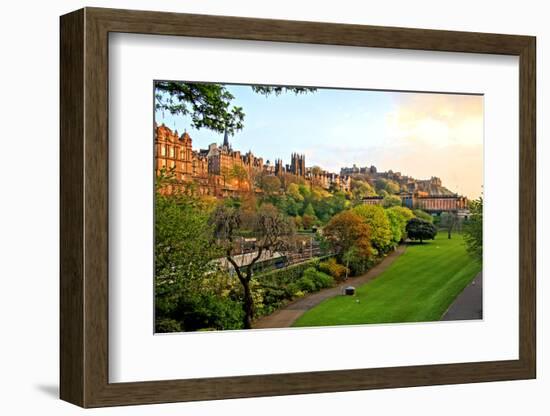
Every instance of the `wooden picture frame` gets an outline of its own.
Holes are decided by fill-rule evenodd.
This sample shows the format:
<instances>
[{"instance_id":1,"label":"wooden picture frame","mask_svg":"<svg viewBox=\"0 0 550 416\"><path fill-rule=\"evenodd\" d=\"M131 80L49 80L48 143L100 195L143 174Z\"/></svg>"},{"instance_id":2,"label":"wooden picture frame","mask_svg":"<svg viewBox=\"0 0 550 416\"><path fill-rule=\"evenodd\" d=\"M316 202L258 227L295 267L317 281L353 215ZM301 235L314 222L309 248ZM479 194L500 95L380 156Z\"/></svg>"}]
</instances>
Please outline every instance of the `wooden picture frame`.
<instances>
[{"instance_id":1,"label":"wooden picture frame","mask_svg":"<svg viewBox=\"0 0 550 416\"><path fill-rule=\"evenodd\" d=\"M60 255L60 395L62 399L83 407L92 407L345 391L536 378L535 276L536 231L535 66L536 41L534 37L523 36L275 20L92 8L86 8L62 16L60 22L61 105ZM514 360L297 373L122 383L109 383L108 374L108 111L108 36L110 32L286 42L509 55L519 56L520 183L519 266L519 359Z\"/></svg>"}]
</instances>

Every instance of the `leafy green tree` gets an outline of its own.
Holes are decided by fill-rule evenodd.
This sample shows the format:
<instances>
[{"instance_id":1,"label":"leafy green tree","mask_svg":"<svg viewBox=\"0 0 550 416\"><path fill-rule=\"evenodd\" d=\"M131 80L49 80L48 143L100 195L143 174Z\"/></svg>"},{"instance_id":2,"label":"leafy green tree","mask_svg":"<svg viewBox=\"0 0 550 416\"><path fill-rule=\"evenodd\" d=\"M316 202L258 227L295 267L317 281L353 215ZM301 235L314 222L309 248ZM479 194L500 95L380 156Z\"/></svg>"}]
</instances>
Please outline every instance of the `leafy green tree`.
<instances>
[{"instance_id":1,"label":"leafy green tree","mask_svg":"<svg viewBox=\"0 0 550 416\"><path fill-rule=\"evenodd\" d=\"M425 220L418 218L413 218L408 221L406 228L407 234L410 240L419 240L421 244L425 240L434 239L437 233L437 229L433 224Z\"/></svg>"},{"instance_id":2,"label":"leafy green tree","mask_svg":"<svg viewBox=\"0 0 550 416\"><path fill-rule=\"evenodd\" d=\"M183 194L179 194L167 196L157 193L155 203L155 316L157 330L161 331L169 329L176 330L179 326L186 330L197 329L185 322L181 313L182 305L197 302L197 296L207 276L216 271L212 261L221 254L208 240L212 230L208 223L208 209L196 198Z\"/></svg>"},{"instance_id":3,"label":"leafy green tree","mask_svg":"<svg viewBox=\"0 0 550 416\"><path fill-rule=\"evenodd\" d=\"M470 213L470 217L464 227L464 237L468 252L480 261L482 260L483 254L483 198L478 199L470 202L469 207Z\"/></svg>"},{"instance_id":4,"label":"leafy green tree","mask_svg":"<svg viewBox=\"0 0 550 416\"><path fill-rule=\"evenodd\" d=\"M243 289L243 310L244 314L243 325L245 329L251 328L254 311L254 301L251 284L254 267L264 253L269 252L284 251L289 247L291 238L294 233L294 224L286 217L282 216L274 206L269 204L263 204L256 210L247 210L233 209L220 205L214 210L208 223L213 227L213 233L216 244L224 253L226 259L232 266ZM244 264L238 261L238 257L241 253L236 239L243 234L256 238L255 250L250 260Z\"/></svg>"},{"instance_id":5,"label":"leafy green tree","mask_svg":"<svg viewBox=\"0 0 550 416\"><path fill-rule=\"evenodd\" d=\"M398 212L391 210L387 209L386 214L388 218L392 237L391 238L391 245L395 247L399 244L403 237L403 229L402 218Z\"/></svg>"},{"instance_id":6,"label":"leafy green tree","mask_svg":"<svg viewBox=\"0 0 550 416\"><path fill-rule=\"evenodd\" d=\"M401 206L402 202L400 197L395 195L387 195L383 200L382 204L384 208L387 208L395 206Z\"/></svg>"},{"instance_id":7,"label":"leafy green tree","mask_svg":"<svg viewBox=\"0 0 550 416\"><path fill-rule=\"evenodd\" d=\"M300 189L299 185L295 183L292 183L288 185L286 192L287 195L297 202L302 202L304 201L304 197L300 191Z\"/></svg>"},{"instance_id":8,"label":"leafy green tree","mask_svg":"<svg viewBox=\"0 0 550 416\"><path fill-rule=\"evenodd\" d=\"M305 208L303 213L304 215L308 215L316 218L316 214L314 209L311 203L309 203Z\"/></svg>"},{"instance_id":9,"label":"leafy green tree","mask_svg":"<svg viewBox=\"0 0 550 416\"><path fill-rule=\"evenodd\" d=\"M420 209L417 209L413 210L413 212L416 217L422 219L431 223L433 223L433 216L424 211Z\"/></svg>"},{"instance_id":10,"label":"leafy green tree","mask_svg":"<svg viewBox=\"0 0 550 416\"><path fill-rule=\"evenodd\" d=\"M231 94L224 84L208 83L191 83L176 81L155 81L155 109L161 111L167 111L172 114L178 114L190 117L192 126L197 129L206 128L219 133L227 133L233 135L244 127L243 123L245 115L242 108L231 104L235 97ZM286 92L292 92L296 94L302 94L316 91L316 88L265 86L252 86L252 90L259 94L267 96L274 94L279 95Z\"/></svg>"},{"instance_id":11,"label":"leafy green tree","mask_svg":"<svg viewBox=\"0 0 550 416\"><path fill-rule=\"evenodd\" d=\"M407 237L406 230L407 221L416 216L413 213L409 208L401 206L395 206L387 209L386 211L389 218L389 212L393 213L397 215L397 220L401 226L401 240L403 240Z\"/></svg>"},{"instance_id":12,"label":"leafy green tree","mask_svg":"<svg viewBox=\"0 0 550 416\"><path fill-rule=\"evenodd\" d=\"M369 205L363 204L352 209L357 214L368 224L371 234L371 238L370 238L372 246L380 253L384 253L391 247L392 235L389 219L383 207L376 205Z\"/></svg>"},{"instance_id":13,"label":"leafy green tree","mask_svg":"<svg viewBox=\"0 0 550 416\"><path fill-rule=\"evenodd\" d=\"M366 181L357 179L352 179L351 184L351 190L352 198L355 204L358 204L363 199L368 196L372 196L376 195L376 193L372 186Z\"/></svg>"},{"instance_id":14,"label":"leafy green tree","mask_svg":"<svg viewBox=\"0 0 550 416\"><path fill-rule=\"evenodd\" d=\"M378 178L375 182L375 188L378 194L380 195L383 190L389 194L396 194L400 192L400 187L398 183L390 179Z\"/></svg>"}]
</instances>

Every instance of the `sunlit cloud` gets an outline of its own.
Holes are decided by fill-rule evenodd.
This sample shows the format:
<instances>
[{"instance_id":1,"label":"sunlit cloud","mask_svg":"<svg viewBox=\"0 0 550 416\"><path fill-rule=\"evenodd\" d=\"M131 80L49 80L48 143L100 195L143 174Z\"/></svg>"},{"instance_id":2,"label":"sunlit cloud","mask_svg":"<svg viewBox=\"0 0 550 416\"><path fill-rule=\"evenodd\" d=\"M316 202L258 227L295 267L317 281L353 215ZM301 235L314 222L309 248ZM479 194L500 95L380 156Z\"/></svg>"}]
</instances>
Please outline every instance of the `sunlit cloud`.
<instances>
[{"instance_id":1,"label":"sunlit cloud","mask_svg":"<svg viewBox=\"0 0 550 416\"><path fill-rule=\"evenodd\" d=\"M481 194L483 179L483 97L467 95L421 94L407 94L398 96L395 110L386 116L388 150L379 162L383 165L393 165L412 176L419 177L440 176L444 184L452 190L466 195L471 198L477 197Z\"/></svg>"}]
</instances>

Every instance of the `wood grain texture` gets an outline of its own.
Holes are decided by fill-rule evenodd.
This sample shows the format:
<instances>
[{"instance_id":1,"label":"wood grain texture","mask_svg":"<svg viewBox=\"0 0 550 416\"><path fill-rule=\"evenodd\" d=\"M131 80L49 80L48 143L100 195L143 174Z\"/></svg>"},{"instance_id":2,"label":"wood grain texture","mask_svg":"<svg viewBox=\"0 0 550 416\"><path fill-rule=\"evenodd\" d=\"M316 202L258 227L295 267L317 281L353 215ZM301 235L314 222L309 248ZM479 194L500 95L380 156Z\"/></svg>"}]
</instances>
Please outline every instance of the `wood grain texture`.
<instances>
[{"instance_id":1,"label":"wood grain texture","mask_svg":"<svg viewBox=\"0 0 550 416\"><path fill-rule=\"evenodd\" d=\"M79 405L84 405L83 378L86 371L83 358L84 341L84 286L83 260L84 250L83 206L84 188L83 178L84 168L83 146L84 120L84 79L83 75L84 63L84 12L80 10L61 19L60 26L61 33L60 40L60 210L60 387L60 398Z\"/></svg>"},{"instance_id":2,"label":"wood grain texture","mask_svg":"<svg viewBox=\"0 0 550 416\"><path fill-rule=\"evenodd\" d=\"M61 17L61 347L61 398L83 407L90 407L326 392L534 378L536 373L535 298L536 191L535 186L535 37L350 25L106 9L88 8ZM250 40L477 53L515 55L520 57L520 267L519 274L520 296L520 355L519 360L301 373L128 383L108 383L108 75L108 32L119 32Z\"/></svg>"}]
</instances>

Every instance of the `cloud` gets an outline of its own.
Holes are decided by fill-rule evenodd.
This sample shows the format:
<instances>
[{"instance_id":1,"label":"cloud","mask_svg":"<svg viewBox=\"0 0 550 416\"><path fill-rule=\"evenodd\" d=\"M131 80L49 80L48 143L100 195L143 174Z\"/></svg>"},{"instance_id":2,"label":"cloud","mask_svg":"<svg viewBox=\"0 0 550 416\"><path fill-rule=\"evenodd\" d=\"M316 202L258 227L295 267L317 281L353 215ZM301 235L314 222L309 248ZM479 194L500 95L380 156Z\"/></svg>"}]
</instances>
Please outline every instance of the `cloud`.
<instances>
[{"instance_id":1,"label":"cloud","mask_svg":"<svg viewBox=\"0 0 550 416\"><path fill-rule=\"evenodd\" d=\"M387 114L386 118L387 134L387 150L378 163L383 166L395 166L394 170L400 170L404 173L419 178L425 178L433 175L441 177L443 184L453 191L475 198L480 195L483 181L483 96L440 94L398 94L396 98L396 106L394 111Z\"/></svg>"},{"instance_id":2,"label":"cloud","mask_svg":"<svg viewBox=\"0 0 550 416\"><path fill-rule=\"evenodd\" d=\"M483 140L483 97L475 95L428 94L399 94L396 99L396 110L388 114L386 119L389 136L402 144L412 143L443 147L453 144L463 145L464 146L481 144Z\"/></svg>"}]
</instances>

